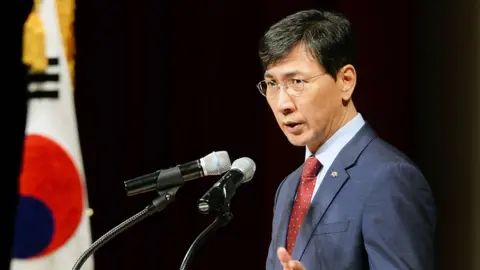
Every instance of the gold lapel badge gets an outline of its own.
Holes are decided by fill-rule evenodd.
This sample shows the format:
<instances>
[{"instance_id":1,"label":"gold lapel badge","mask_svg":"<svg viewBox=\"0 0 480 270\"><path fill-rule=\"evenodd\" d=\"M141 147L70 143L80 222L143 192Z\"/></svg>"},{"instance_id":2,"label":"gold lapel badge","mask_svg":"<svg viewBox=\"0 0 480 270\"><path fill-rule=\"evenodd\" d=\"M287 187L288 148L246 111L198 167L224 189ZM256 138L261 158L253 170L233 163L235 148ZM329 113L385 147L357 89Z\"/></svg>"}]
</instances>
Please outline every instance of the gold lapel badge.
<instances>
[{"instance_id":1,"label":"gold lapel badge","mask_svg":"<svg viewBox=\"0 0 480 270\"><path fill-rule=\"evenodd\" d=\"M336 177L338 176L338 172L334 171L331 173L331 176Z\"/></svg>"}]
</instances>

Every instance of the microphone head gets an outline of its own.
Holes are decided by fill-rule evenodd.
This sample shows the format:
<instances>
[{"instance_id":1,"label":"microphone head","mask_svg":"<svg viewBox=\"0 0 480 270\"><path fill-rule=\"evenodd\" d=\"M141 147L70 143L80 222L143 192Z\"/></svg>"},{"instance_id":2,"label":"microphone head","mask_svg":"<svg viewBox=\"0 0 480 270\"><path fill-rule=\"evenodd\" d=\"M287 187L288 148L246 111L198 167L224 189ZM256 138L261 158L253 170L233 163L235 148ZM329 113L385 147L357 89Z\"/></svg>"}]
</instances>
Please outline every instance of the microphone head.
<instances>
[{"instance_id":1,"label":"microphone head","mask_svg":"<svg viewBox=\"0 0 480 270\"><path fill-rule=\"evenodd\" d=\"M244 177L240 183L244 183L249 182L253 177L256 169L256 165L255 162L251 159L247 157L243 157L234 161L231 167L231 169L236 169L241 171L244 175Z\"/></svg>"},{"instance_id":2,"label":"microphone head","mask_svg":"<svg viewBox=\"0 0 480 270\"><path fill-rule=\"evenodd\" d=\"M203 172L205 176L214 175L219 175L224 173L229 170L230 170L231 166L231 162L228 153L225 151L221 151L215 152L215 151L200 159L200 162L203 169Z\"/></svg>"}]
</instances>

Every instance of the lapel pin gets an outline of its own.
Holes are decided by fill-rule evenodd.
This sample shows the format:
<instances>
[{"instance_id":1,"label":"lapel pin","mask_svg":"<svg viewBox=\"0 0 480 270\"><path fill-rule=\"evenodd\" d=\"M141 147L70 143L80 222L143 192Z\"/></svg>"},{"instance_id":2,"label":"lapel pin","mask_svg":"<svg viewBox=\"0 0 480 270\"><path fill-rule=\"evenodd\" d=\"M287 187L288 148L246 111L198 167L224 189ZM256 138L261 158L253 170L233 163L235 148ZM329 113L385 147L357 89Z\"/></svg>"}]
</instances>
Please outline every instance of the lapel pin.
<instances>
[{"instance_id":1,"label":"lapel pin","mask_svg":"<svg viewBox=\"0 0 480 270\"><path fill-rule=\"evenodd\" d=\"M338 176L338 172L334 171L331 173L331 176L336 177Z\"/></svg>"}]
</instances>

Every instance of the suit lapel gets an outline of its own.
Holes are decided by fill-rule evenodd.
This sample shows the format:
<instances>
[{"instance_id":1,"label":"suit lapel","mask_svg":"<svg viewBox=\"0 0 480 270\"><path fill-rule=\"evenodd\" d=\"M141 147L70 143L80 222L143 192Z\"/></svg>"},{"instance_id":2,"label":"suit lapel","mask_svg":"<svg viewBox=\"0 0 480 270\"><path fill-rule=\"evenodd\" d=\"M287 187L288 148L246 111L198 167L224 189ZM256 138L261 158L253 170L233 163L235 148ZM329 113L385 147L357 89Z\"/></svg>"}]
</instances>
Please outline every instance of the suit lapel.
<instances>
[{"instance_id":1,"label":"suit lapel","mask_svg":"<svg viewBox=\"0 0 480 270\"><path fill-rule=\"evenodd\" d=\"M283 246L284 248L286 245L286 240L289 221L293 205L294 199L297 189L303 167L302 165L286 179L285 185L282 189L281 194L279 194L279 198L285 198L282 203L279 204L277 213L281 213L278 229L276 243L277 247Z\"/></svg>"},{"instance_id":2,"label":"suit lapel","mask_svg":"<svg viewBox=\"0 0 480 270\"><path fill-rule=\"evenodd\" d=\"M322 218L328 207L345 182L349 177L347 172L335 162L323 180L313 200L302 224L301 230L299 232L293 252L293 258L300 260L311 237L316 227ZM332 171L336 171L339 175L335 177L330 175Z\"/></svg>"},{"instance_id":3,"label":"suit lapel","mask_svg":"<svg viewBox=\"0 0 480 270\"><path fill-rule=\"evenodd\" d=\"M304 252L307 245L311 238L316 227L317 227L329 206L346 181L350 178L347 169L353 166L356 160L360 154L365 148L376 136L373 130L366 124L362 128L346 146L342 150L338 155L326 174L314 198L305 218L297 238L293 252L292 258L300 260ZM336 174L331 174L336 171Z\"/></svg>"}]
</instances>

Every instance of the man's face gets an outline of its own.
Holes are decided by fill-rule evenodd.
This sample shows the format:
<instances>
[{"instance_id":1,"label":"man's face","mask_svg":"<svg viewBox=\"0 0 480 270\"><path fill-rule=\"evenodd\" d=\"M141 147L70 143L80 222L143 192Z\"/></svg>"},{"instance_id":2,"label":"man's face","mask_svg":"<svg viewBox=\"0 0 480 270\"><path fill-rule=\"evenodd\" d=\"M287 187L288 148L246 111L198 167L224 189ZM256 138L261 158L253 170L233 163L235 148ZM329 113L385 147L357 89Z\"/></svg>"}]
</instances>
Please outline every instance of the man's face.
<instances>
[{"instance_id":1,"label":"man's face","mask_svg":"<svg viewBox=\"0 0 480 270\"><path fill-rule=\"evenodd\" d=\"M335 81L309 52L304 45L300 44L295 47L286 57L266 70L265 79L267 82L272 81L283 86L280 90L267 95L267 101L273 112L280 127L290 142L296 146L308 146L310 151L314 152L342 125L347 111L345 106L342 101L345 97L346 88L344 82L341 78ZM292 79L301 80L305 80L303 90L297 95L290 95L283 84ZM313 77L313 79L307 79Z\"/></svg>"}]
</instances>

